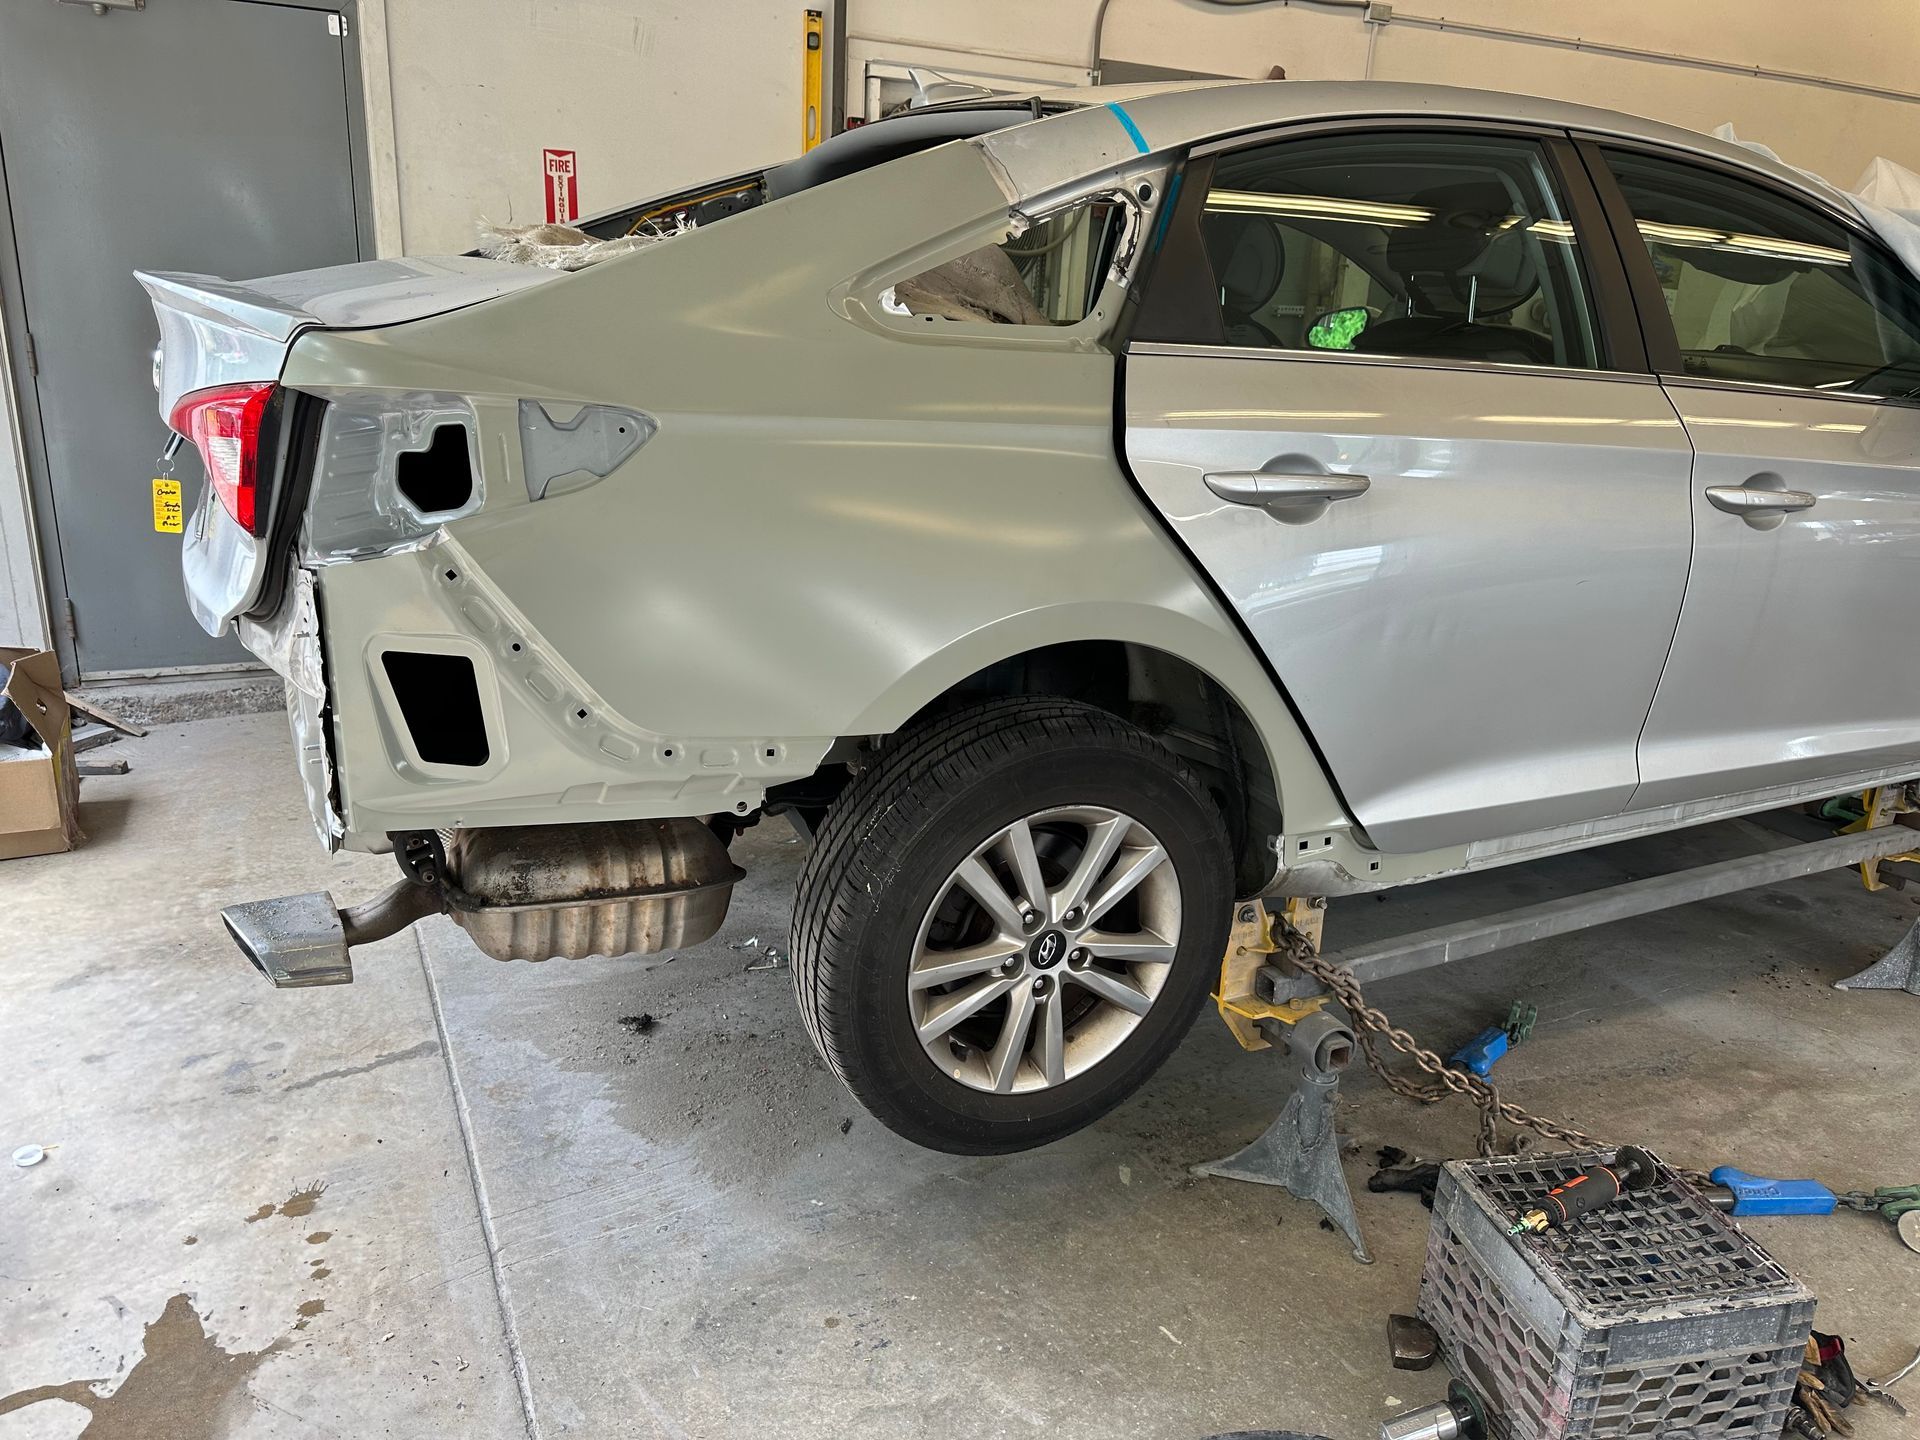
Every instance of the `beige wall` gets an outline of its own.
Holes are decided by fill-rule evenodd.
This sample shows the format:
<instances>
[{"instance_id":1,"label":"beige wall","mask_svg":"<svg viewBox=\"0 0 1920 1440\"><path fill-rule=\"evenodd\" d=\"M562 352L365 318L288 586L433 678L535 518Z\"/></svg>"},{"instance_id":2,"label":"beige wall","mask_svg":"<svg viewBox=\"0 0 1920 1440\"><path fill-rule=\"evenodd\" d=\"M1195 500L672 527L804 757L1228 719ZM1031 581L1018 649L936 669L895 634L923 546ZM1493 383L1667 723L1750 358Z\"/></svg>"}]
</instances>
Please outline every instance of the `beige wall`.
<instances>
[{"instance_id":1,"label":"beige wall","mask_svg":"<svg viewBox=\"0 0 1920 1440\"><path fill-rule=\"evenodd\" d=\"M540 152L545 145L577 150L586 211L787 156L798 148L801 9L797 0L361 0L381 247L426 251L468 248L478 219L542 219ZM1252 77L1279 63L1294 79L1366 77L1472 85L1583 100L1706 129L1728 119L1787 158L1849 186L1877 152L1920 169L1920 102L1687 64L1695 58L1920 94L1920 0L1412 0L1385 26L1367 26L1358 10L1305 2L1228 7L1195 0L1109 0L1103 58ZM847 0L850 109L861 109L867 68L919 64L988 77L1060 84L1086 79L1097 0ZM1452 25L1503 27L1649 51L1666 58L1636 58L1434 27L1419 17L1444 13Z\"/></svg>"},{"instance_id":2,"label":"beige wall","mask_svg":"<svg viewBox=\"0 0 1920 1440\"><path fill-rule=\"evenodd\" d=\"M677 185L784 158L799 147L801 5L771 0L390 0L367 6L363 1L363 52L376 163L389 125L391 166L374 165L376 186L398 194L384 218L380 246L419 252L463 250L474 245L478 220L523 223L545 219L541 151L549 147L577 151L581 205L588 214ZM385 95L391 95L390 123L379 114Z\"/></svg>"}]
</instances>

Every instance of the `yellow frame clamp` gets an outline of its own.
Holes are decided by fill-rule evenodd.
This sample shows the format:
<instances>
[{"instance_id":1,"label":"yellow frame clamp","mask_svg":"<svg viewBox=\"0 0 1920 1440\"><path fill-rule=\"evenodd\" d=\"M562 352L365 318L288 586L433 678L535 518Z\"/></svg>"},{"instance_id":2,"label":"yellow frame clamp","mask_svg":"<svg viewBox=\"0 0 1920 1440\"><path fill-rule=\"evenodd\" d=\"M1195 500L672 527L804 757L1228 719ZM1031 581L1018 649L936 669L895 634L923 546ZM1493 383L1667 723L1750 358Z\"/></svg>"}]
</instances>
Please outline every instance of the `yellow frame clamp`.
<instances>
[{"instance_id":1,"label":"yellow frame clamp","mask_svg":"<svg viewBox=\"0 0 1920 1440\"><path fill-rule=\"evenodd\" d=\"M1272 1020L1291 1025L1321 1010L1332 997L1322 996L1293 1000L1277 1005L1256 995L1254 981L1257 971L1285 947L1275 942L1273 930L1275 919L1262 901L1237 904L1217 988L1212 996L1224 1023L1244 1050L1261 1052L1272 1045L1261 1033L1258 1021ZM1284 928L1300 936L1315 954L1319 951L1325 909L1304 897L1287 898L1278 921Z\"/></svg>"},{"instance_id":2,"label":"yellow frame clamp","mask_svg":"<svg viewBox=\"0 0 1920 1440\"><path fill-rule=\"evenodd\" d=\"M1854 834L1898 823L1896 816L1915 809L1904 785L1876 787L1863 792L1861 799L1864 813L1861 819L1843 828L1840 834ZM1891 862L1904 862L1920 863L1920 852L1908 852L1860 862L1858 868L1865 888L1872 893L1890 888L1886 882L1879 878L1879 866Z\"/></svg>"}]
</instances>

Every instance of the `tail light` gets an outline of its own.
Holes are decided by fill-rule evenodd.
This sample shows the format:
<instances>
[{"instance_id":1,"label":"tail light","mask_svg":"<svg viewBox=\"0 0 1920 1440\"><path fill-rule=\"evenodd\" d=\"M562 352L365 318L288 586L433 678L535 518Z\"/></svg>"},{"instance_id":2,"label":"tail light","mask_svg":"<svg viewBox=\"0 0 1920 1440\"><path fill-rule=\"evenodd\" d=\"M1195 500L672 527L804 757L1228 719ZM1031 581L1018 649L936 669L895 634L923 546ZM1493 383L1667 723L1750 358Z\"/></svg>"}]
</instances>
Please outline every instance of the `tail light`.
<instances>
[{"instance_id":1,"label":"tail light","mask_svg":"<svg viewBox=\"0 0 1920 1440\"><path fill-rule=\"evenodd\" d=\"M171 428L189 440L200 453L209 480L227 513L247 532L258 537L263 516L258 494L260 433L274 386L272 382L227 385L185 394L175 407L169 419Z\"/></svg>"}]
</instances>

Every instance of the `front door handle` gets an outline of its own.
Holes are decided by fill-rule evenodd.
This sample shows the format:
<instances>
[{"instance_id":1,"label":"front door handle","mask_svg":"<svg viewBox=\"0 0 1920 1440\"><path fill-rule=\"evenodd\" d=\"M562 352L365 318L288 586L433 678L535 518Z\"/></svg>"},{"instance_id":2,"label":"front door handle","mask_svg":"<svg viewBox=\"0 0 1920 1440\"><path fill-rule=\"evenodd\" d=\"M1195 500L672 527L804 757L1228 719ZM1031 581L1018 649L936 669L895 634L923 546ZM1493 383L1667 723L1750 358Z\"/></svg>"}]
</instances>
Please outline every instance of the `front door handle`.
<instances>
[{"instance_id":1,"label":"front door handle","mask_svg":"<svg viewBox=\"0 0 1920 1440\"><path fill-rule=\"evenodd\" d=\"M1362 496L1371 487L1368 476L1353 474L1287 474L1264 471L1209 472L1202 477L1209 491L1228 502L1261 507L1276 519L1288 523L1302 523L1319 517L1331 502Z\"/></svg>"},{"instance_id":2,"label":"front door handle","mask_svg":"<svg viewBox=\"0 0 1920 1440\"><path fill-rule=\"evenodd\" d=\"M1756 486L1714 486L1706 489L1705 494L1710 504L1721 511L1741 517L1757 528L1773 528L1781 524L1788 513L1807 510L1815 505L1816 497L1809 492Z\"/></svg>"}]
</instances>

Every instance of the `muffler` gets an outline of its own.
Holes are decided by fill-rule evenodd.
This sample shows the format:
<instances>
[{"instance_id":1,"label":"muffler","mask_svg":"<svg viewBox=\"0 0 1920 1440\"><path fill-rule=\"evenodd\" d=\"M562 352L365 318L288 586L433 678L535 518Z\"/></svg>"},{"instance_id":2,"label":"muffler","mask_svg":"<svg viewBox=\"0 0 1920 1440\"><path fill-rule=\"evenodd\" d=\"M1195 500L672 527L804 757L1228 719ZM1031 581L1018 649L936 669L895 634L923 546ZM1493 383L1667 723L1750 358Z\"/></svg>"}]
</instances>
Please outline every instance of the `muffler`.
<instances>
[{"instance_id":1,"label":"muffler","mask_svg":"<svg viewBox=\"0 0 1920 1440\"><path fill-rule=\"evenodd\" d=\"M745 873L730 862L721 839L700 820L690 818L552 826L463 829L447 834L395 838L406 878L364 905L342 910L323 892L230 906L221 913L228 930L251 963L279 989L352 982L351 947L388 937L429 914L446 912L486 954L501 960L618 956L695 945L713 936L725 919L733 886Z\"/></svg>"}]
</instances>

